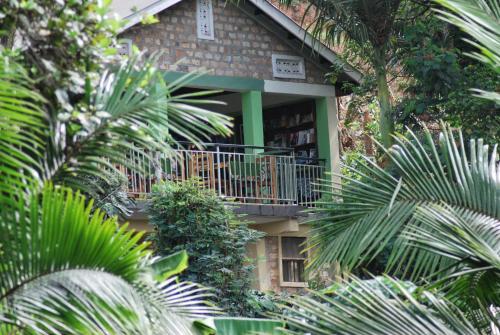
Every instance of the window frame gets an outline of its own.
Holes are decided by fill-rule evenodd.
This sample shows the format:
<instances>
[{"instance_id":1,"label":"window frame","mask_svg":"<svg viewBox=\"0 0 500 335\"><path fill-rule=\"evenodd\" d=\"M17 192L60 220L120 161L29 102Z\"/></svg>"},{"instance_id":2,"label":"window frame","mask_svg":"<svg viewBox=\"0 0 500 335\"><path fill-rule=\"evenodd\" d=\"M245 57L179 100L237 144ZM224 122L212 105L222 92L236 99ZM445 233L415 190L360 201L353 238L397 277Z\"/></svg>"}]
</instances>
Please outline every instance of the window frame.
<instances>
[{"instance_id":1,"label":"window frame","mask_svg":"<svg viewBox=\"0 0 500 335\"><path fill-rule=\"evenodd\" d=\"M281 287L307 288L308 286L306 274L304 272L304 276L305 282L287 282L283 280L283 263L282 238L286 238L290 237L295 238L304 238L307 244L307 236L292 236L294 235L289 236L285 235L286 236L278 236L278 252L279 274L279 283ZM304 258L298 259L300 258L285 258L285 260L302 260L306 261L308 254L307 250L304 254Z\"/></svg>"}]
</instances>

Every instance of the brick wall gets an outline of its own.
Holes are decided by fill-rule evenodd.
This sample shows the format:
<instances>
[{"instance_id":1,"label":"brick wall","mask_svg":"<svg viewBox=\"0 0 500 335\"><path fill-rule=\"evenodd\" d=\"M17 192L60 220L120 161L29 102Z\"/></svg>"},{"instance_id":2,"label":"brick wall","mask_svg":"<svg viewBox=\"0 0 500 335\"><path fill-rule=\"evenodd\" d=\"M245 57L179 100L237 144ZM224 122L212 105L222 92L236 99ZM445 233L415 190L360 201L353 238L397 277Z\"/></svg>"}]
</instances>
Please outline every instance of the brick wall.
<instances>
[{"instance_id":1,"label":"brick wall","mask_svg":"<svg viewBox=\"0 0 500 335\"><path fill-rule=\"evenodd\" d=\"M273 78L272 71L272 53L295 55L300 55L293 50L278 37L258 24L234 5L223 1L213 1L214 23L215 40L203 40L197 38L196 27L196 0L185 0L161 13L157 16L160 22L152 25L137 25L129 29L122 34L122 38L130 38L139 49L146 49L150 51L161 51L163 55L159 64L161 68L176 71L188 72L202 67L213 71L213 74L218 75L313 83L324 84L324 71L312 63L306 60L306 80Z\"/></svg>"}]
</instances>

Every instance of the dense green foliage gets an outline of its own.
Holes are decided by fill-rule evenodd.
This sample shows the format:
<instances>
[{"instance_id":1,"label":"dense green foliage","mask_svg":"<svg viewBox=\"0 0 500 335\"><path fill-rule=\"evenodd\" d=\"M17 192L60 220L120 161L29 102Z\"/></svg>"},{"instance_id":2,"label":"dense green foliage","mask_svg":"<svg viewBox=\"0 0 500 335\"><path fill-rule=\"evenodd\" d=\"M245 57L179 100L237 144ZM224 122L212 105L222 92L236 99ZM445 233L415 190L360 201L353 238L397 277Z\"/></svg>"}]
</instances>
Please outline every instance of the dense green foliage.
<instances>
[{"instance_id":1,"label":"dense green foliage","mask_svg":"<svg viewBox=\"0 0 500 335\"><path fill-rule=\"evenodd\" d=\"M249 295L253 266L251 261L247 259L246 253L248 244L257 241L263 234L249 228L245 222L237 221L231 209L226 206L212 191L201 187L196 179L180 183L166 183L155 187L149 202L148 211L150 222L156 230L153 235L154 247L158 255L165 255L180 250L186 250L190 256L190 265L183 278L190 281L201 282L216 289L215 298L219 305L232 315L246 315L252 313L251 306L247 301Z\"/></svg>"},{"instance_id":2,"label":"dense green foliage","mask_svg":"<svg viewBox=\"0 0 500 335\"><path fill-rule=\"evenodd\" d=\"M33 84L43 95L51 109L65 111L70 113L76 108L78 103L89 99L92 81L96 79L105 67L107 63L115 59L116 33L120 26L118 22L107 16L107 7L101 5L95 0L74 1L30 0L13 0L2 3L0 10L0 29L8 47L18 47L22 45L21 60L24 66L29 72L30 77L39 79Z\"/></svg>"},{"instance_id":3,"label":"dense green foliage","mask_svg":"<svg viewBox=\"0 0 500 335\"><path fill-rule=\"evenodd\" d=\"M84 179L92 186L87 193L87 197L94 199L94 207L100 209L110 217L113 216L119 216L123 218L131 214L131 209L134 205L133 199L129 198L127 191L127 185L128 181L126 177L117 171L111 171L109 178L105 182L100 178L90 175L81 178Z\"/></svg>"},{"instance_id":4,"label":"dense green foliage","mask_svg":"<svg viewBox=\"0 0 500 335\"><path fill-rule=\"evenodd\" d=\"M68 189L58 189L48 185L40 193L35 192L24 201L19 201L17 210L0 210L0 314L0 333L5 334L23 328L23 334L118 334L192 334L190 318L204 317L216 312L203 301L209 296L205 288L177 281L175 276L179 271L175 264L168 269L164 267L165 259L155 261L144 243L138 243L142 235L128 230L126 224L118 228L116 218L104 219L104 214L98 209L93 211L92 203L87 204L83 196Z\"/></svg>"},{"instance_id":5,"label":"dense green foliage","mask_svg":"<svg viewBox=\"0 0 500 335\"><path fill-rule=\"evenodd\" d=\"M98 1L14 1L2 2L0 10L0 31L4 34L0 54L0 334L160 334L194 334L192 319L214 314L214 308L206 304L207 290L196 284L180 282L175 276L180 270L170 258L153 259L145 244L139 242L141 235L118 225L116 218L107 219L99 207L104 206L109 213L124 206L124 196L113 193L123 184L116 177L118 164L131 166L127 158L130 150L155 149L169 151L164 141L174 133L196 140L211 133L228 134L228 119L202 109L182 104L183 99L171 95L186 79L167 86L154 67L154 59L131 59L107 58L116 43L114 23L105 17L107 8ZM96 205L76 190L82 190L96 197Z\"/></svg>"},{"instance_id":6,"label":"dense green foliage","mask_svg":"<svg viewBox=\"0 0 500 335\"><path fill-rule=\"evenodd\" d=\"M374 164L367 158L360 159L355 170L343 176L338 201L321 203L315 211L321 216L312 225L309 266L314 269L334 263L354 273L362 273L366 279L366 270L387 273L395 277L414 281L406 282L388 278L373 280L360 279L352 276L324 292L312 292L310 296L284 300L284 318L292 329L311 334L421 334L489 334L500 322L495 310L500 304L500 181L500 166L496 144L492 149L481 140L472 140L467 145L460 132L454 132L444 125L437 144L428 130L422 139L410 132L410 138L395 138L396 145L385 152L391 162L390 169L384 169Z\"/></svg>"},{"instance_id":7,"label":"dense green foliage","mask_svg":"<svg viewBox=\"0 0 500 335\"><path fill-rule=\"evenodd\" d=\"M283 318L287 323L289 330L286 334L356 334L369 335L378 334L382 335L391 334L411 335L422 334L440 335L444 334L455 335L466 335L481 334L454 305L449 303L441 294L415 286L412 282L399 281L386 277L377 277L367 280L361 280L353 276L348 282L339 283L323 291L313 292L308 296L297 297L284 306L284 314L277 316Z\"/></svg>"},{"instance_id":8,"label":"dense green foliage","mask_svg":"<svg viewBox=\"0 0 500 335\"><path fill-rule=\"evenodd\" d=\"M464 52L472 48L463 42L464 34L456 28L438 19L433 15L429 15L420 19L413 25L406 27L403 36L402 46L397 53L406 76L410 79L404 83L404 96L397 106L399 122L414 128L420 126L421 122L435 122L440 119L446 121L453 126L462 128L466 137L480 138L494 143L500 141L500 107L495 102L471 95L471 88L489 91L496 91L500 84L500 80L494 69L464 54Z\"/></svg>"},{"instance_id":9,"label":"dense green foliage","mask_svg":"<svg viewBox=\"0 0 500 335\"><path fill-rule=\"evenodd\" d=\"M489 146L480 139L466 142L461 132L454 132L442 123L438 141L430 132L425 131L422 138L410 131L408 139L401 136L395 138L396 144L388 150L381 148L392 162L386 170L363 158L357 162L357 168L344 175L339 202L321 204L317 211L322 216L313 225L311 266L316 267L331 262L354 271L369 265L387 249L391 250L385 271L396 277L412 279L413 283L385 277L364 280L351 276L344 282L337 284L322 292L313 292L308 296L286 300L283 306L285 310L284 317L292 334L491 334L499 332L500 321L497 311L500 305L500 166L496 144ZM499 74L500 36L500 6L498 1L478 0L436 0L454 13L440 12L445 18L473 36L477 41L469 42L480 49L472 55ZM420 88L427 93L416 97L422 103L442 98L448 99L452 93L453 78L461 69L455 58L461 56L448 49L435 49L432 43L423 43L420 48L412 48L413 56L428 64L412 68L417 74L422 70ZM480 90L481 98L498 102L498 93ZM449 91L447 96L434 95L434 91ZM408 29L423 30L417 26ZM484 77L471 77L481 81ZM416 64L405 64L411 68Z\"/></svg>"}]
</instances>

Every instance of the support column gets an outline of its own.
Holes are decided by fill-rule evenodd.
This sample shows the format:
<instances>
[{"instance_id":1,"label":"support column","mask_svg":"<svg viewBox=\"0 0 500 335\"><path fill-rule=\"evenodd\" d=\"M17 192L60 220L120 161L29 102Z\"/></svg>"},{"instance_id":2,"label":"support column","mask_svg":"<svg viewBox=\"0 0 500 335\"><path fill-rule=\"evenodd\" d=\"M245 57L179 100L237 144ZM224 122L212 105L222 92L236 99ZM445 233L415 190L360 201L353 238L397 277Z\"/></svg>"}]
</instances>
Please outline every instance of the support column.
<instances>
[{"instance_id":1,"label":"support column","mask_svg":"<svg viewBox=\"0 0 500 335\"><path fill-rule=\"evenodd\" d=\"M262 93L259 91L250 91L242 93L242 105L243 125L244 145L264 146L263 114L262 111ZM248 150L251 152L258 152L255 150Z\"/></svg>"},{"instance_id":2,"label":"support column","mask_svg":"<svg viewBox=\"0 0 500 335\"><path fill-rule=\"evenodd\" d=\"M322 97L315 100L316 106L316 123L318 147L318 155L320 159L326 159L326 164L325 166L327 171L335 173L340 173L340 153L338 127L338 120L336 98L334 97Z\"/></svg>"}]
</instances>

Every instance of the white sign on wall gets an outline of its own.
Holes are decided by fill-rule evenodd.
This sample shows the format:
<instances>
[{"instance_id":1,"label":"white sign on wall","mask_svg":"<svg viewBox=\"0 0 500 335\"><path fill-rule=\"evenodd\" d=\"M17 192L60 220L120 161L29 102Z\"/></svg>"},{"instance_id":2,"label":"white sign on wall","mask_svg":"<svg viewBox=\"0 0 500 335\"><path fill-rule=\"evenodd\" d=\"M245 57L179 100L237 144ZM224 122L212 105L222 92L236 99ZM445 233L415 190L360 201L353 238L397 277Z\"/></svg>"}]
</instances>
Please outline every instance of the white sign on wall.
<instances>
[{"instance_id":1,"label":"white sign on wall","mask_svg":"<svg viewBox=\"0 0 500 335\"><path fill-rule=\"evenodd\" d=\"M121 39L119 42L117 49L117 51L118 55L123 56L130 56L132 51L132 40L128 39Z\"/></svg>"},{"instance_id":2,"label":"white sign on wall","mask_svg":"<svg viewBox=\"0 0 500 335\"><path fill-rule=\"evenodd\" d=\"M197 15L197 34L198 38L203 39L214 40L214 32L213 13L212 0L197 0L197 9L196 7Z\"/></svg>"}]
</instances>

